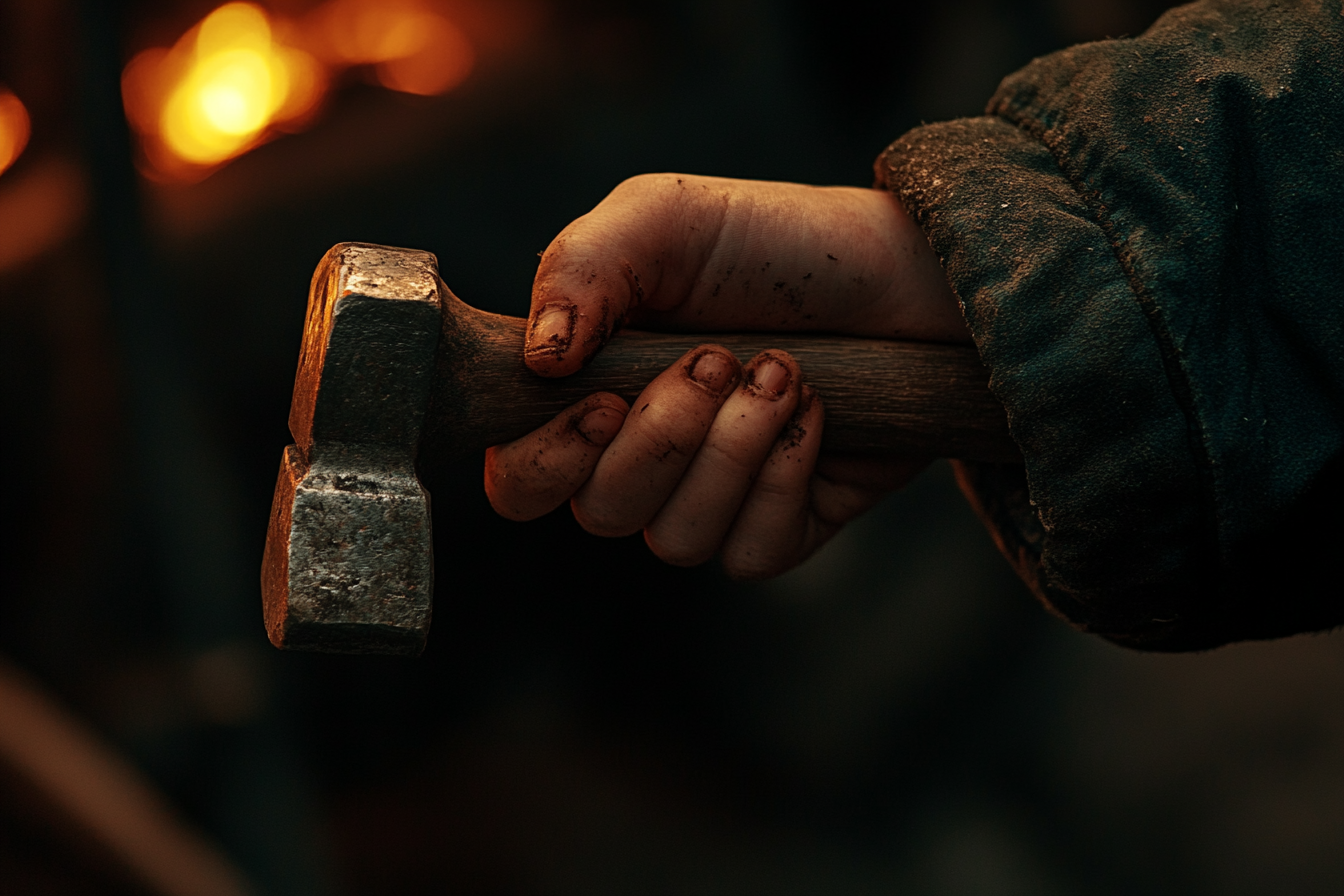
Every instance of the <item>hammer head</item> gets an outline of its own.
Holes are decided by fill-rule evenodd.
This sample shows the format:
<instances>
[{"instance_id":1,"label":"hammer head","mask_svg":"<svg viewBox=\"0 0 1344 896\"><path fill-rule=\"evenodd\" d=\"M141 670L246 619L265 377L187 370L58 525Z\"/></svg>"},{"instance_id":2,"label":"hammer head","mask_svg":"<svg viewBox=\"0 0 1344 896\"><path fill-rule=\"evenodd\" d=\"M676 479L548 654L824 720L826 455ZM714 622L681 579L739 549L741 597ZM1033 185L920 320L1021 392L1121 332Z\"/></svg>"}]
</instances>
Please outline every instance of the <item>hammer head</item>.
<instances>
[{"instance_id":1,"label":"hammer head","mask_svg":"<svg viewBox=\"0 0 1344 896\"><path fill-rule=\"evenodd\" d=\"M285 450L274 497L262 571L265 623L275 647L330 652L419 654L430 626L433 574L429 497L415 474L415 457L430 392L441 325L442 286L433 254L351 242L330 249L314 273L289 425L296 442Z\"/></svg>"}]
</instances>

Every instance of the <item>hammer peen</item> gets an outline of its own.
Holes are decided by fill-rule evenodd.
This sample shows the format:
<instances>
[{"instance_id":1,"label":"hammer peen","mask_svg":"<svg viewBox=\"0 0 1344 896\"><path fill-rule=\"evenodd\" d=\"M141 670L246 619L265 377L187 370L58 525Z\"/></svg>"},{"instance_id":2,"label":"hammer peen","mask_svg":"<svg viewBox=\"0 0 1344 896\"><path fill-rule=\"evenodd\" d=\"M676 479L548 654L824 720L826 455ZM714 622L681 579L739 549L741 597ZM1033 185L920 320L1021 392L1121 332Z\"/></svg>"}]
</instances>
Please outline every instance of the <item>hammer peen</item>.
<instances>
[{"instance_id":1,"label":"hammer peen","mask_svg":"<svg viewBox=\"0 0 1344 896\"><path fill-rule=\"evenodd\" d=\"M265 623L271 642L279 648L347 653L419 654L425 644L432 611L433 567L429 496L416 475L416 457L468 457L527 434L590 393L607 390L632 402L647 383L696 344L718 343L743 359L769 347L790 352L827 404L822 450L851 454L924 456L1012 462L1022 459L1008 433L1005 411L987 388L988 375L974 348L939 344L784 334L662 334L622 331L578 374L557 380L538 377L523 364L524 320L472 309L446 289L430 252L344 242L325 254L313 277L289 423L295 443L284 450L272 508L262 569Z\"/></svg>"}]
</instances>

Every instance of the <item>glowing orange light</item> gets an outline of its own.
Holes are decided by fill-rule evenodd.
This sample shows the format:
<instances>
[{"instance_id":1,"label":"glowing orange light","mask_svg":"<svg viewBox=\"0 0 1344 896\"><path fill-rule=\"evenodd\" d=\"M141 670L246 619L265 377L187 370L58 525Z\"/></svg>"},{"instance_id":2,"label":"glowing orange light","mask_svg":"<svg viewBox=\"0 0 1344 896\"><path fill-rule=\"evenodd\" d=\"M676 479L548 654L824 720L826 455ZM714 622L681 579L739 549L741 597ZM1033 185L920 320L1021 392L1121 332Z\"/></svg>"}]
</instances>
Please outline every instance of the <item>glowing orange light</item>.
<instances>
[{"instance_id":1,"label":"glowing orange light","mask_svg":"<svg viewBox=\"0 0 1344 896\"><path fill-rule=\"evenodd\" d=\"M402 92L423 95L436 95L448 91L466 78L474 65L474 54L470 43L462 32L447 19L433 18L425 22L422 33L426 39L420 48L409 54L389 58L379 63L375 69L379 82L385 87Z\"/></svg>"},{"instance_id":2,"label":"glowing orange light","mask_svg":"<svg viewBox=\"0 0 1344 896\"><path fill-rule=\"evenodd\" d=\"M306 52L274 42L268 14L252 3L234 2L219 7L183 36L171 50L151 49L135 57L123 73L123 97L130 122L153 141L150 156L167 154L193 166L213 166L245 151L263 139L271 125L304 115L321 97L318 63Z\"/></svg>"},{"instance_id":3,"label":"glowing orange light","mask_svg":"<svg viewBox=\"0 0 1344 896\"><path fill-rule=\"evenodd\" d=\"M318 13L326 50L333 62L348 65L373 64L380 84L394 90L423 95L432 95L445 92L460 83L472 69L475 59L473 48L461 30L424 0L331 0Z\"/></svg>"},{"instance_id":4,"label":"glowing orange light","mask_svg":"<svg viewBox=\"0 0 1344 896\"><path fill-rule=\"evenodd\" d=\"M179 39L173 49L149 49L134 57L123 72L122 89L128 119L143 137L146 154L159 171L189 176L182 168L205 171L258 145L277 131L296 131L313 119L332 77L341 70L356 65L371 65L379 83L393 90L423 95L441 94L460 83L470 72L476 59L469 39L428 0L328 0L298 22L270 15L254 3L232 2L219 7Z\"/></svg>"},{"instance_id":5,"label":"glowing orange light","mask_svg":"<svg viewBox=\"0 0 1344 896\"><path fill-rule=\"evenodd\" d=\"M0 87L0 172L4 171L22 154L30 135L30 120L26 109L20 100L7 89Z\"/></svg>"}]
</instances>

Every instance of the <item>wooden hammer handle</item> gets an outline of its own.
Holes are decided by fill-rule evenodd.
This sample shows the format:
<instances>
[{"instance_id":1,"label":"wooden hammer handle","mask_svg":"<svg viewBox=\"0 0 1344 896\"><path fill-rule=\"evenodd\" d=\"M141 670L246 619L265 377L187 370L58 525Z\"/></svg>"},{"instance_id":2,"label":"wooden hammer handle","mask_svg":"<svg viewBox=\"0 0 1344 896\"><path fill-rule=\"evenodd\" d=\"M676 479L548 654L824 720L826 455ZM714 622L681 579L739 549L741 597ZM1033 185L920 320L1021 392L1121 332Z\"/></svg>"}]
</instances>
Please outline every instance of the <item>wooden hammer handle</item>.
<instances>
[{"instance_id":1,"label":"wooden hammer handle","mask_svg":"<svg viewBox=\"0 0 1344 896\"><path fill-rule=\"evenodd\" d=\"M522 362L525 320L482 312L462 303L448 292L432 394L421 443L422 462L479 453L491 445L512 441L543 425L561 411L596 391L612 392L633 403L644 386L691 348L708 342L724 346L744 362L763 349L786 350L798 360L805 381L820 393L826 409L822 450L847 454L940 457L1019 463L1022 457L1009 435L1004 408L988 389L988 373L974 348L927 343L792 334L659 334L626 330L614 336L581 373L550 380L533 374Z\"/></svg>"}]
</instances>

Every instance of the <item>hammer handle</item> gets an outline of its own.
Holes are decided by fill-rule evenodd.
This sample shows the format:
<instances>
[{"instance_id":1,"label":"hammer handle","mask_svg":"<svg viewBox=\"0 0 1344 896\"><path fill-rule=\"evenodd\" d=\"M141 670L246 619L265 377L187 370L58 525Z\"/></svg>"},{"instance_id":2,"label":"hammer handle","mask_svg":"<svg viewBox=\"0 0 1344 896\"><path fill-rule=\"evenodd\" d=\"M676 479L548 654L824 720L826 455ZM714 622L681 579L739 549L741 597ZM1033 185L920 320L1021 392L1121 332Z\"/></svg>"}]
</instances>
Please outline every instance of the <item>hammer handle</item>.
<instances>
[{"instance_id":1,"label":"hammer handle","mask_svg":"<svg viewBox=\"0 0 1344 896\"><path fill-rule=\"evenodd\" d=\"M435 380L421 444L422 462L478 453L489 446L512 441L537 428L574 403L599 390L614 393L632 403L647 384L691 348L710 342L726 347L743 362L764 349L786 350L798 360L805 381L820 393L825 407L823 450L843 454L934 457L1017 463L1022 458L1008 431L1005 410L988 388L988 373L974 348L927 343L794 334L671 334L625 331L616 334L579 374L550 380L533 374L523 363L525 320L482 312L448 294L436 363Z\"/></svg>"}]
</instances>

